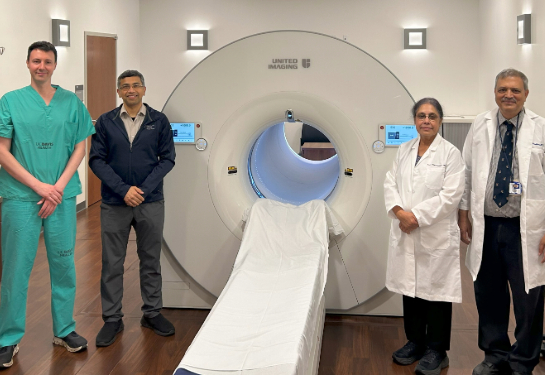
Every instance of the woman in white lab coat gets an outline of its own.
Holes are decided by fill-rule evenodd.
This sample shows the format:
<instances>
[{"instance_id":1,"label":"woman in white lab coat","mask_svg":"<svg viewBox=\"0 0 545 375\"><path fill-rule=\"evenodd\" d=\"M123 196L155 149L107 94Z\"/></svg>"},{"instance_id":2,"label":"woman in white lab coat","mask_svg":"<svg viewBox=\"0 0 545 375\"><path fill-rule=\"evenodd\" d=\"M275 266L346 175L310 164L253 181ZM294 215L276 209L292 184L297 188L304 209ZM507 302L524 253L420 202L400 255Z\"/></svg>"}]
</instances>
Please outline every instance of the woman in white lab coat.
<instances>
[{"instance_id":1,"label":"woman in white lab coat","mask_svg":"<svg viewBox=\"0 0 545 375\"><path fill-rule=\"evenodd\" d=\"M443 112L440 103L432 98L423 98L415 104L412 111L418 137L403 144L399 148L391 170L387 173L384 185L386 210L392 221L389 244L386 286L389 290L403 295L404 319L405 331L408 341L405 346L393 353L394 362L403 365L409 365L420 359L415 372L422 374L439 374L441 369L448 366L449 360L446 351L450 349L452 302L462 302L459 247L460 241L457 219L457 208L464 190L465 170L460 151L437 133L442 125Z\"/></svg>"}]
</instances>

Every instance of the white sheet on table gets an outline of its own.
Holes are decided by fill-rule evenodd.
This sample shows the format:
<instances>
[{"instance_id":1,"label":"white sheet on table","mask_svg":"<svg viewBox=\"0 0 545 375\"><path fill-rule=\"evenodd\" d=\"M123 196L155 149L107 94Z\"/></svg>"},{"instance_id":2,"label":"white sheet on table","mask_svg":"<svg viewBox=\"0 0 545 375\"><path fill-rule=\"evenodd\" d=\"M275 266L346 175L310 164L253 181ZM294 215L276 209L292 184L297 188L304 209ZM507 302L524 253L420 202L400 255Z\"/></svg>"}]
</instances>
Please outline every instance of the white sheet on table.
<instances>
[{"instance_id":1,"label":"white sheet on table","mask_svg":"<svg viewBox=\"0 0 545 375\"><path fill-rule=\"evenodd\" d=\"M296 206L259 198L250 210L240 249L236 259L231 276L208 317L180 363L181 367L231 371L256 369L287 364L296 364L296 374L304 373L310 351L311 336L315 334L315 321L319 312L318 307L327 279L328 233L340 234L342 229L324 201L314 200L300 206Z\"/></svg>"}]
</instances>

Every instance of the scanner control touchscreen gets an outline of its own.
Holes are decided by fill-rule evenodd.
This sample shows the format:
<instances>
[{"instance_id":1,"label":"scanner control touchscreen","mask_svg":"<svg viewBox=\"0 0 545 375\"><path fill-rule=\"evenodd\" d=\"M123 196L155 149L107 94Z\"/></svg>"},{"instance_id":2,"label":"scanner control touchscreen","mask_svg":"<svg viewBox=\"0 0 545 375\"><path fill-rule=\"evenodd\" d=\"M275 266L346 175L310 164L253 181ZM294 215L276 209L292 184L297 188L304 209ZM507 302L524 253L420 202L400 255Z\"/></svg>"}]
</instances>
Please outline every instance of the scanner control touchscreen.
<instances>
[{"instance_id":1,"label":"scanner control touchscreen","mask_svg":"<svg viewBox=\"0 0 545 375\"><path fill-rule=\"evenodd\" d=\"M397 146L408 141L417 137L418 135L415 125L385 125L385 140L386 146Z\"/></svg>"},{"instance_id":2,"label":"scanner control touchscreen","mask_svg":"<svg viewBox=\"0 0 545 375\"><path fill-rule=\"evenodd\" d=\"M174 143L183 143L190 144L195 143L195 123L171 123L171 126L173 135Z\"/></svg>"}]
</instances>

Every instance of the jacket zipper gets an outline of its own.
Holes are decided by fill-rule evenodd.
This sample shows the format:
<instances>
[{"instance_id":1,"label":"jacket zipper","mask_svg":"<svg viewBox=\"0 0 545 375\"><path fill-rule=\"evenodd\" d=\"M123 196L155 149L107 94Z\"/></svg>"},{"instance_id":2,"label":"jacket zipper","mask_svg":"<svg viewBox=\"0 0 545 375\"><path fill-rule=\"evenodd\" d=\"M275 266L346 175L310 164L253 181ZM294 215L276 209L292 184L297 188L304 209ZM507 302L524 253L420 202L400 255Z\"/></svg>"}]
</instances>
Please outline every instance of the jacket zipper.
<instances>
[{"instance_id":1,"label":"jacket zipper","mask_svg":"<svg viewBox=\"0 0 545 375\"><path fill-rule=\"evenodd\" d=\"M129 164L129 175L131 183L131 186L135 184L133 184L132 175L132 142L130 142L130 147Z\"/></svg>"},{"instance_id":2,"label":"jacket zipper","mask_svg":"<svg viewBox=\"0 0 545 375\"><path fill-rule=\"evenodd\" d=\"M145 118L135 136L132 143L129 139L130 146L129 169L129 175L131 179L131 183L132 181L132 147L133 143L137 138L143 130L144 125L145 125L151 121L151 117L148 112L146 115L147 118L149 115L149 119L147 122Z\"/></svg>"}]
</instances>

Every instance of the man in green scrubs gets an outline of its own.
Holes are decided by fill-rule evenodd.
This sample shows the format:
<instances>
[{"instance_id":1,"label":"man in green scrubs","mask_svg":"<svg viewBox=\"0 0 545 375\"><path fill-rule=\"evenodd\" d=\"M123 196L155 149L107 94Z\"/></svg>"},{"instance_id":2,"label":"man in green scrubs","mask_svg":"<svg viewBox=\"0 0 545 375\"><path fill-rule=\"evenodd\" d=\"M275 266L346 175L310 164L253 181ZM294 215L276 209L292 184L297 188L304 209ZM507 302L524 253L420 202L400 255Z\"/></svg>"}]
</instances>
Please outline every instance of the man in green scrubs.
<instances>
[{"instance_id":1,"label":"man in green scrubs","mask_svg":"<svg viewBox=\"0 0 545 375\"><path fill-rule=\"evenodd\" d=\"M8 93L0 99L0 194L3 198L2 217L2 266L3 271L0 300L0 368L11 366L24 333L28 284L37 250L42 225L49 264L52 294L51 299L51 310L53 321L54 344L61 345L71 352L77 352L87 347L87 341L76 333L73 315L76 283L74 257L76 226L76 196L82 192L77 169L85 154L85 138L95 133L90 116L83 104L73 93L51 84L51 77L57 65L57 51L50 42L35 42L28 49L27 64L31 77L31 85Z\"/></svg>"}]
</instances>

